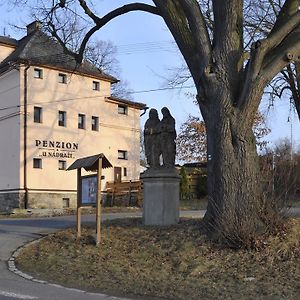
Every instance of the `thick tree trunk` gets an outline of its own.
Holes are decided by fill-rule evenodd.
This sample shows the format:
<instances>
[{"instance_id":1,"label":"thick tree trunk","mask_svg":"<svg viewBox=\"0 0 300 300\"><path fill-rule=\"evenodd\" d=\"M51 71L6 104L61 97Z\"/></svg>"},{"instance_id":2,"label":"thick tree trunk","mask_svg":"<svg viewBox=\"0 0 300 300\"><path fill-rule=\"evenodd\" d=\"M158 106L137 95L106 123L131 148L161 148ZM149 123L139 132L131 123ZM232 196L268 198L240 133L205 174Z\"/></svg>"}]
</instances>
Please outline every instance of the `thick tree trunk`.
<instances>
[{"instance_id":1,"label":"thick tree trunk","mask_svg":"<svg viewBox=\"0 0 300 300\"><path fill-rule=\"evenodd\" d=\"M239 119L239 115L235 108L226 106L219 105L215 110L209 112L209 115L206 119L208 150L208 189L209 199L207 211L204 219L209 229L216 237L221 238L236 247L250 245L254 239L259 219L260 195L260 186L258 178L258 158L256 150L256 144L254 135L252 131L252 124L243 120Z\"/></svg>"}]
</instances>

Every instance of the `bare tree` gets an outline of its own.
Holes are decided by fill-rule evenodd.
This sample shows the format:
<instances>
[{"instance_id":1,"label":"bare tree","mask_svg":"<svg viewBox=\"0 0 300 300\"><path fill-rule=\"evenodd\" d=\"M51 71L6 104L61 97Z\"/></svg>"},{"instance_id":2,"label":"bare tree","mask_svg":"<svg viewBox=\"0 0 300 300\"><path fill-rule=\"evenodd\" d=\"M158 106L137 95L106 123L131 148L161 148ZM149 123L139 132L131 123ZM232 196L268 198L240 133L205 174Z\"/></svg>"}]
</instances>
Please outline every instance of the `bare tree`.
<instances>
[{"instance_id":1,"label":"bare tree","mask_svg":"<svg viewBox=\"0 0 300 300\"><path fill-rule=\"evenodd\" d=\"M249 55L245 58L245 50L250 42L244 33L245 9L249 1L235 0L220 1L216 0L209 1L213 23L208 22L208 18L204 15L204 11L196 0L153 0L153 5L142 3L130 3L114 10L103 16L95 10L91 3L83 0L54 0L53 5L46 15L48 24L54 37L64 46L64 43L60 35L62 18L58 18L68 11L82 12L93 24L86 32L79 48L75 53L65 47L65 51L73 55L81 63L88 41L95 33L116 17L134 11L142 11L160 16L166 24L174 38L191 74L197 90L197 100L207 129L208 167L208 189L209 199L207 211L204 220L214 234L231 241L234 245L249 244L255 238L257 225L260 221L261 193L259 182L259 170L255 139L252 128L264 90L274 77L291 63L299 61L300 39L300 15L299 8L300 0L286 0L278 11L274 22L267 31L264 38L251 43Z\"/></svg>"},{"instance_id":2,"label":"bare tree","mask_svg":"<svg viewBox=\"0 0 300 300\"><path fill-rule=\"evenodd\" d=\"M92 43L88 43L84 54L84 58L89 61L96 66L102 71L118 78L122 77L121 76L121 70L118 59L116 58L117 54L117 48L109 41L97 41ZM127 99L133 99L132 92L130 88L127 80L120 79L119 82L112 85L112 89L111 91L113 96L120 98Z\"/></svg>"}]
</instances>

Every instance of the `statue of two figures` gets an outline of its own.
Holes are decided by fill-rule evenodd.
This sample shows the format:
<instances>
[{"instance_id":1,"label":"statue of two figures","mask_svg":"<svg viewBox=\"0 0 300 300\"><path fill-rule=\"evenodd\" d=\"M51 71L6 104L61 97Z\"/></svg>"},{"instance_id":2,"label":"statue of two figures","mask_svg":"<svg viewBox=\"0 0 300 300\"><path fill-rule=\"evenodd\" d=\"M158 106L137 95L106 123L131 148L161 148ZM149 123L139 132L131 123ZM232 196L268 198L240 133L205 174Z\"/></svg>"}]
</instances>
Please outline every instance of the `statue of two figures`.
<instances>
[{"instance_id":1,"label":"statue of two figures","mask_svg":"<svg viewBox=\"0 0 300 300\"><path fill-rule=\"evenodd\" d=\"M149 117L145 124L144 131L144 142L146 159L148 164L150 168L157 168L161 167L160 160L161 155L162 157L162 166L164 167L171 168L175 166L176 145L175 142L176 136L175 123L175 119L171 115L169 110L167 107L163 107L161 111L163 116L162 120L159 119L157 109L150 109L149 113Z\"/></svg>"}]
</instances>

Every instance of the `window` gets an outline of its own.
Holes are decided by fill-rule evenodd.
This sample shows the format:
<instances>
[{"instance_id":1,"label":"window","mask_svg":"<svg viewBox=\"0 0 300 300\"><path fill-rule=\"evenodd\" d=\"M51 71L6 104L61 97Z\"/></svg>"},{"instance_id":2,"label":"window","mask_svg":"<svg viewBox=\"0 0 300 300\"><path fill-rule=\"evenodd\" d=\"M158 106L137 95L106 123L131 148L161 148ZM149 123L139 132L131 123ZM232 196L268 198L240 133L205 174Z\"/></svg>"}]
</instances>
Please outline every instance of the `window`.
<instances>
[{"instance_id":1,"label":"window","mask_svg":"<svg viewBox=\"0 0 300 300\"><path fill-rule=\"evenodd\" d=\"M118 114L121 114L126 115L127 113L127 106L123 105L120 105L119 103L118 108Z\"/></svg>"},{"instance_id":2,"label":"window","mask_svg":"<svg viewBox=\"0 0 300 300\"><path fill-rule=\"evenodd\" d=\"M92 131L99 131L99 117L93 116L92 117Z\"/></svg>"},{"instance_id":3,"label":"window","mask_svg":"<svg viewBox=\"0 0 300 300\"><path fill-rule=\"evenodd\" d=\"M100 82L96 81L93 81L93 90L99 91L100 89Z\"/></svg>"},{"instance_id":4,"label":"window","mask_svg":"<svg viewBox=\"0 0 300 300\"><path fill-rule=\"evenodd\" d=\"M85 129L85 115L83 114L78 114L78 128L81 129Z\"/></svg>"},{"instance_id":5,"label":"window","mask_svg":"<svg viewBox=\"0 0 300 300\"><path fill-rule=\"evenodd\" d=\"M59 73L58 76L59 83L66 84L67 82L67 75L62 73Z\"/></svg>"},{"instance_id":6,"label":"window","mask_svg":"<svg viewBox=\"0 0 300 300\"><path fill-rule=\"evenodd\" d=\"M126 177L127 175L127 168L125 166L123 169L123 176Z\"/></svg>"},{"instance_id":7,"label":"window","mask_svg":"<svg viewBox=\"0 0 300 300\"><path fill-rule=\"evenodd\" d=\"M69 208L70 206L70 198L62 198L63 204L63 208Z\"/></svg>"},{"instance_id":8,"label":"window","mask_svg":"<svg viewBox=\"0 0 300 300\"><path fill-rule=\"evenodd\" d=\"M43 108L39 107L34 106L34 122L37 123L42 123L42 109Z\"/></svg>"},{"instance_id":9,"label":"window","mask_svg":"<svg viewBox=\"0 0 300 300\"><path fill-rule=\"evenodd\" d=\"M118 150L118 159L126 159L127 161L128 157L128 152L123 150Z\"/></svg>"},{"instance_id":10,"label":"window","mask_svg":"<svg viewBox=\"0 0 300 300\"><path fill-rule=\"evenodd\" d=\"M66 112L64 111L59 111L58 120L58 124L59 126L63 126L66 127Z\"/></svg>"},{"instance_id":11,"label":"window","mask_svg":"<svg viewBox=\"0 0 300 300\"><path fill-rule=\"evenodd\" d=\"M42 159L38 158L33 158L33 168L42 169Z\"/></svg>"},{"instance_id":12,"label":"window","mask_svg":"<svg viewBox=\"0 0 300 300\"><path fill-rule=\"evenodd\" d=\"M61 170L66 170L66 161L62 160L59 160L58 163L58 169Z\"/></svg>"},{"instance_id":13,"label":"window","mask_svg":"<svg viewBox=\"0 0 300 300\"><path fill-rule=\"evenodd\" d=\"M34 78L38 78L42 79L43 77L43 70L38 68L34 68Z\"/></svg>"}]
</instances>

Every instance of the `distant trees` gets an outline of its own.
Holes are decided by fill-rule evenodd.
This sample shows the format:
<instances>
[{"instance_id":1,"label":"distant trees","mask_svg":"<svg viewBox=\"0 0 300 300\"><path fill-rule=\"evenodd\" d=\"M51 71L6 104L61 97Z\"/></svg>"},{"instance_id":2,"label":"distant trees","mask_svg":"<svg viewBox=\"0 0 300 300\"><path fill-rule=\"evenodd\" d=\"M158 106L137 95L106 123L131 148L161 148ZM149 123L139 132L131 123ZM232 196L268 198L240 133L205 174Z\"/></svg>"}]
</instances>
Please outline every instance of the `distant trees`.
<instances>
[{"instance_id":1,"label":"distant trees","mask_svg":"<svg viewBox=\"0 0 300 300\"><path fill-rule=\"evenodd\" d=\"M207 143L206 130L204 121L197 117L189 115L187 119L181 126L176 140L177 154L177 159L187 162L198 162L207 160ZM270 129L266 126L265 118L259 111L256 115L253 127L254 134L256 139L256 143L260 150L261 150L267 146L267 142L264 138L270 133Z\"/></svg>"},{"instance_id":2,"label":"distant trees","mask_svg":"<svg viewBox=\"0 0 300 300\"><path fill-rule=\"evenodd\" d=\"M287 138L282 140L278 141L273 149L267 148L265 154L260 156L261 180L264 190L261 212L262 218L268 224L268 228L272 231L277 231L284 226L286 218L285 215L286 210L294 201L299 200L300 192L300 153L293 151L290 141Z\"/></svg>"},{"instance_id":3,"label":"distant trees","mask_svg":"<svg viewBox=\"0 0 300 300\"><path fill-rule=\"evenodd\" d=\"M116 46L114 46L112 42L108 41L98 41L100 40L94 42L87 45L84 55L85 59L89 61L99 68L102 71L118 78L121 77L121 70L119 62L116 57L117 55L117 50ZM113 96L125 99L132 99L132 90L130 89L128 81L120 79L118 83L112 85L112 89L111 92Z\"/></svg>"}]
</instances>

